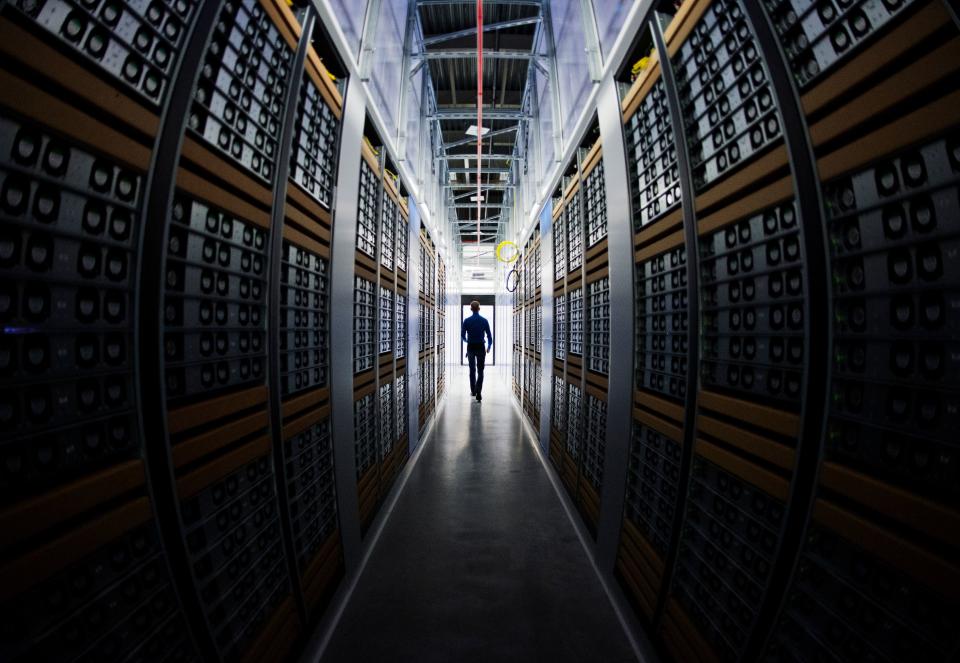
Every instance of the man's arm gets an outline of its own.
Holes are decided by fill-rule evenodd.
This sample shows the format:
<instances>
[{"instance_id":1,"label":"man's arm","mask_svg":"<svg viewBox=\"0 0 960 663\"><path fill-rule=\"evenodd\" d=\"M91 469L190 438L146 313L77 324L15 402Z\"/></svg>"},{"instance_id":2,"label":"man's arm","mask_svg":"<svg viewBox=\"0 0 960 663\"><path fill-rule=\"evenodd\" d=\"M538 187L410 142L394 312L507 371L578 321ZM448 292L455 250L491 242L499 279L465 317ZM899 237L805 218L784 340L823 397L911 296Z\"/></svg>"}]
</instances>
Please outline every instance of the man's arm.
<instances>
[{"instance_id":1,"label":"man's arm","mask_svg":"<svg viewBox=\"0 0 960 663\"><path fill-rule=\"evenodd\" d=\"M467 334L466 319L464 319L461 324L461 338L463 342L467 342Z\"/></svg>"},{"instance_id":2,"label":"man's arm","mask_svg":"<svg viewBox=\"0 0 960 663\"><path fill-rule=\"evenodd\" d=\"M490 328L489 323L485 318L484 320L485 333L488 338L488 342L487 351L489 351L492 347L493 341L493 337Z\"/></svg>"}]
</instances>

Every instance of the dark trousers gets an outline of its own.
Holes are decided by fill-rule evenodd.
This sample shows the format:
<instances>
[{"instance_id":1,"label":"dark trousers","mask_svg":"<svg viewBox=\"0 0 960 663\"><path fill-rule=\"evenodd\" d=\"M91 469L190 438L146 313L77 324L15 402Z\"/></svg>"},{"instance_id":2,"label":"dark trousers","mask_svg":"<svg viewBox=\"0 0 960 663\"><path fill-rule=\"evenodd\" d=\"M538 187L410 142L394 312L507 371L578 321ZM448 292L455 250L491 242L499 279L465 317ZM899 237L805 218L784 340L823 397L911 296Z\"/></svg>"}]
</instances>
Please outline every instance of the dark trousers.
<instances>
[{"instance_id":1,"label":"dark trousers","mask_svg":"<svg viewBox=\"0 0 960 663\"><path fill-rule=\"evenodd\" d=\"M480 394L482 389L483 381L485 357L486 351L483 343L469 343L467 346L467 355L469 363L471 392L474 394Z\"/></svg>"}]
</instances>

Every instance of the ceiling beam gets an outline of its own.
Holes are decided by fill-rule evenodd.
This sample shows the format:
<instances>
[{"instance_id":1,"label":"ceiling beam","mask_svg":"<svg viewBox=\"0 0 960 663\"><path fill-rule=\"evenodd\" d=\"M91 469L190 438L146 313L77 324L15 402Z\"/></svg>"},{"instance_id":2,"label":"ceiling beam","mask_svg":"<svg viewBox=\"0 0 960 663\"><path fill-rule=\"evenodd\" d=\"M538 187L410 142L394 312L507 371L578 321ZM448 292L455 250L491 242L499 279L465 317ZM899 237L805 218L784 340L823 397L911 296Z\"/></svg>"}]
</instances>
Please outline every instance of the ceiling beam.
<instances>
[{"instance_id":1,"label":"ceiling beam","mask_svg":"<svg viewBox=\"0 0 960 663\"><path fill-rule=\"evenodd\" d=\"M474 49L441 49L443 50L427 51L422 53L417 56L430 60L453 59L476 59L478 52ZM485 50L483 54L484 58L499 59L529 60L535 58L535 55L528 50L509 50L487 51Z\"/></svg>"},{"instance_id":2,"label":"ceiling beam","mask_svg":"<svg viewBox=\"0 0 960 663\"><path fill-rule=\"evenodd\" d=\"M447 6L456 4L467 5L475 5L475 0L417 0L417 6ZM502 4L539 7L542 5L542 0L484 0L485 5Z\"/></svg>"},{"instance_id":3,"label":"ceiling beam","mask_svg":"<svg viewBox=\"0 0 960 663\"><path fill-rule=\"evenodd\" d=\"M509 174L512 170L509 168L490 167L483 169L483 173L496 174ZM476 172L476 168L448 168L446 172L454 174L471 174Z\"/></svg>"},{"instance_id":4,"label":"ceiling beam","mask_svg":"<svg viewBox=\"0 0 960 663\"><path fill-rule=\"evenodd\" d=\"M516 188L514 185L505 183L483 183L481 186L483 190L503 190ZM476 192L476 183L469 183L461 182L455 183L451 182L443 185L443 188L452 189L462 189L469 188Z\"/></svg>"},{"instance_id":5,"label":"ceiling beam","mask_svg":"<svg viewBox=\"0 0 960 663\"><path fill-rule=\"evenodd\" d=\"M477 116L476 108L471 109L451 108L439 108L432 114L427 117L431 120L475 120ZM484 119L497 120L516 120L528 118L529 114L520 109L488 108L484 107L483 114Z\"/></svg>"},{"instance_id":6,"label":"ceiling beam","mask_svg":"<svg viewBox=\"0 0 960 663\"><path fill-rule=\"evenodd\" d=\"M485 140L485 141L493 137L505 134L519 130L520 124L500 129L493 131L489 131L481 137ZM444 144L443 149L448 149L454 147L465 145L474 144L477 142L477 138L471 135L470 137Z\"/></svg>"},{"instance_id":7,"label":"ceiling beam","mask_svg":"<svg viewBox=\"0 0 960 663\"><path fill-rule=\"evenodd\" d=\"M495 23L484 24L483 28L485 32L524 26L538 23L540 19L539 15L533 17L523 18ZM423 40L423 45L428 46L463 37L475 35L477 31L476 26L453 32L428 37Z\"/></svg>"},{"instance_id":8,"label":"ceiling beam","mask_svg":"<svg viewBox=\"0 0 960 663\"><path fill-rule=\"evenodd\" d=\"M477 195L477 191L475 185L471 190L464 193L454 194L452 199L455 201L464 199L472 197ZM481 192L492 191L498 191L498 189L494 189L490 187L481 186Z\"/></svg>"},{"instance_id":9,"label":"ceiling beam","mask_svg":"<svg viewBox=\"0 0 960 663\"><path fill-rule=\"evenodd\" d=\"M522 160L522 158L510 153L483 153L480 157L484 160L503 160L507 161ZM445 154L438 157L439 160L455 161L456 160L476 160L478 156L474 153L461 153L459 154Z\"/></svg>"}]
</instances>

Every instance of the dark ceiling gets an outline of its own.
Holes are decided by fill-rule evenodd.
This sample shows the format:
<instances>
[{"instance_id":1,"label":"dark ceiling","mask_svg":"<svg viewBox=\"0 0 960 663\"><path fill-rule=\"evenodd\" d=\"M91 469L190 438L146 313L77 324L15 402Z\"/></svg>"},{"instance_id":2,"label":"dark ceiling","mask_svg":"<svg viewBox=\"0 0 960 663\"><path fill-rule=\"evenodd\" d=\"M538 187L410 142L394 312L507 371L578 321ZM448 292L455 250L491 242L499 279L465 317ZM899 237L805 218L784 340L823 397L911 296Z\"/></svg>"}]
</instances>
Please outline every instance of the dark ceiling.
<instances>
[{"instance_id":1,"label":"dark ceiling","mask_svg":"<svg viewBox=\"0 0 960 663\"><path fill-rule=\"evenodd\" d=\"M476 158L469 160L470 173L461 172L466 166L460 155L476 157L476 142L465 133L468 127L475 124L477 76L476 49L476 2L439 2L429 0L418 4L418 13L430 77L433 84L444 144L443 156L452 172L446 183L451 186L455 214L462 242L468 244L477 242L477 207L470 197L477 195ZM484 3L484 26L500 26L484 30L484 53L497 52L501 57L485 56L483 66L484 115L507 111L520 112L524 97L540 13L539 2L512 2ZM510 159L483 158L482 186L497 187L483 191L485 208L481 210L481 243L495 242L499 231L500 205L511 202L501 172L511 166ZM511 156L519 133L509 129L518 126L519 118L511 117L491 119L485 116L483 123L494 135L483 140L483 154ZM462 114L454 118L444 118L442 114L457 111Z\"/></svg>"}]
</instances>

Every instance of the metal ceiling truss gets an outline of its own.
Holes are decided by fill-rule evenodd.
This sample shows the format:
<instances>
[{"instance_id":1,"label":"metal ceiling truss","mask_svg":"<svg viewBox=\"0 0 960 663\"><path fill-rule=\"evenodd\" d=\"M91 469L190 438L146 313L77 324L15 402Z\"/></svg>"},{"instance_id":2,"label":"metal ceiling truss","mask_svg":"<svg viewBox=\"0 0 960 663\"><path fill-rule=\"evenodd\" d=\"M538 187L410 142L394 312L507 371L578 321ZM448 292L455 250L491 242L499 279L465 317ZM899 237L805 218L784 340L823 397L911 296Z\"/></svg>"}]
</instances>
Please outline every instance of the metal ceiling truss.
<instances>
[{"instance_id":1,"label":"metal ceiling truss","mask_svg":"<svg viewBox=\"0 0 960 663\"><path fill-rule=\"evenodd\" d=\"M446 120L468 120L476 118L476 109L444 108L439 108L430 116L431 119ZM527 116L519 109L505 109L501 108L493 109L489 109L485 108L483 112L484 118L490 120L506 120L523 119ZM476 142L475 138L470 142Z\"/></svg>"},{"instance_id":2,"label":"metal ceiling truss","mask_svg":"<svg viewBox=\"0 0 960 663\"><path fill-rule=\"evenodd\" d=\"M511 153L486 153L481 155L481 159L485 161L495 161L499 160L506 161L514 161L522 159ZM458 153L453 154L445 154L440 156L439 159L448 161L465 160L477 160L477 154Z\"/></svg>"},{"instance_id":3,"label":"metal ceiling truss","mask_svg":"<svg viewBox=\"0 0 960 663\"><path fill-rule=\"evenodd\" d=\"M517 19L495 23L484 24L483 28L485 32L506 29L528 25L540 22L540 16L533 17ZM475 35L477 31L476 27L465 29L431 37L424 39L424 45L428 46L464 37Z\"/></svg>"},{"instance_id":4,"label":"metal ceiling truss","mask_svg":"<svg viewBox=\"0 0 960 663\"><path fill-rule=\"evenodd\" d=\"M476 59L476 51L467 49L444 49L446 50L429 51L419 54L418 57L429 60L452 59ZM484 51L483 56L486 59L502 59L528 60L536 58L535 54L525 50L501 50L499 51Z\"/></svg>"},{"instance_id":5,"label":"metal ceiling truss","mask_svg":"<svg viewBox=\"0 0 960 663\"><path fill-rule=\"evenodd\" d=\"M512 168L501 167L493 167L489 168L485 168L483 173L496 174L509 174L512 172ZM453 174L472 174L476 172L476 168L452 168L448 166L447 168L447 172ZM444 163L447 161L441 158L437 158ZM474 187L477 185L474 182Z\"/></svg>"},{"instance_id":6,"label":"metal ceiling truss","mask_svg":"<svg viewBox=\"0 0 960 663\"><path fill-rule=\"evenodd\" d=\"M486 140L496 136L503 135L508 133L517 131L522 126L518 124L513 126L500 129L493 131L489 131L483 135L483 139ZM471 136L471 137L443 144L443 148L446 150L455 147L472 144L476 142L476 138Z\"/></svg>"},{"instance_id":7,"label":"metal ceiling truss","mask_svg":"<svg viewBox=\"0 0 960 663\"><path fill-rule=\"evenodd\" d=\"M540 7L542 3L541 0L484 0L484 5L508 5L523 6ZM423 6L440 6L457 5L474 4L473 0L417 0L418 7Z\"/></svg>"},{"instance_id":8,"label":"metal ceiling truss","mask_svg":"<svg viewBox=\"0 0 960 663\"><path fill-rule=\"evenodd\" d=\"M451 224L456 229L453 235L460 246L476 243L478 219L460 219L460 210L497 211L493 215L479 218L481 244L495 242L503 236L517 195L517 182L527 155L521 145L535 113L536 104L532 102L533 67L528 67L528 75L523 84L520 108L483 107L483 122L516 120L516 124L487 132L481 138L486 141L500 135L515 134L510 153L483 153L480 158L486 162L509 161L510 167L484 167L482 173L494 180L479 182L479 191L502 192L502 204L485 202L466 204L460 202L477 196L478 182L469 176L477 169L452 167L451 162L463 159L476 160L477 153L454 153L452 149L477 143L478 137L470 136L444 143L444 122L476 120L476 107L438 106L437 90L426 62L476 58L477 54L473 49L443 49L428 51L426 47L477 35L477 27L473 26L427 37L423 32L419 8L473 4L473 1L427 0L410 0L412 20L408 28L408 43L418 45L405 54L403 70L414 76L423 68L430 107L423 119L433 127L437 140L432 141L433 172L437 174L441 183L439 192ZM546 0L484 0L484 5L510 5L534 7L538 10L535 16L507 20L483 25L483 33L535 25L531 50L485 50L482 57L499 60L522 60L552 72L551 82L556 81L556 73L548 59L539 54L539 42L549 16ZM448 181L466 174L468 182ZM404 126L397 131L403 139ZM496 181L505 175L507 179Z\"/></svg>"}]
</instances>

